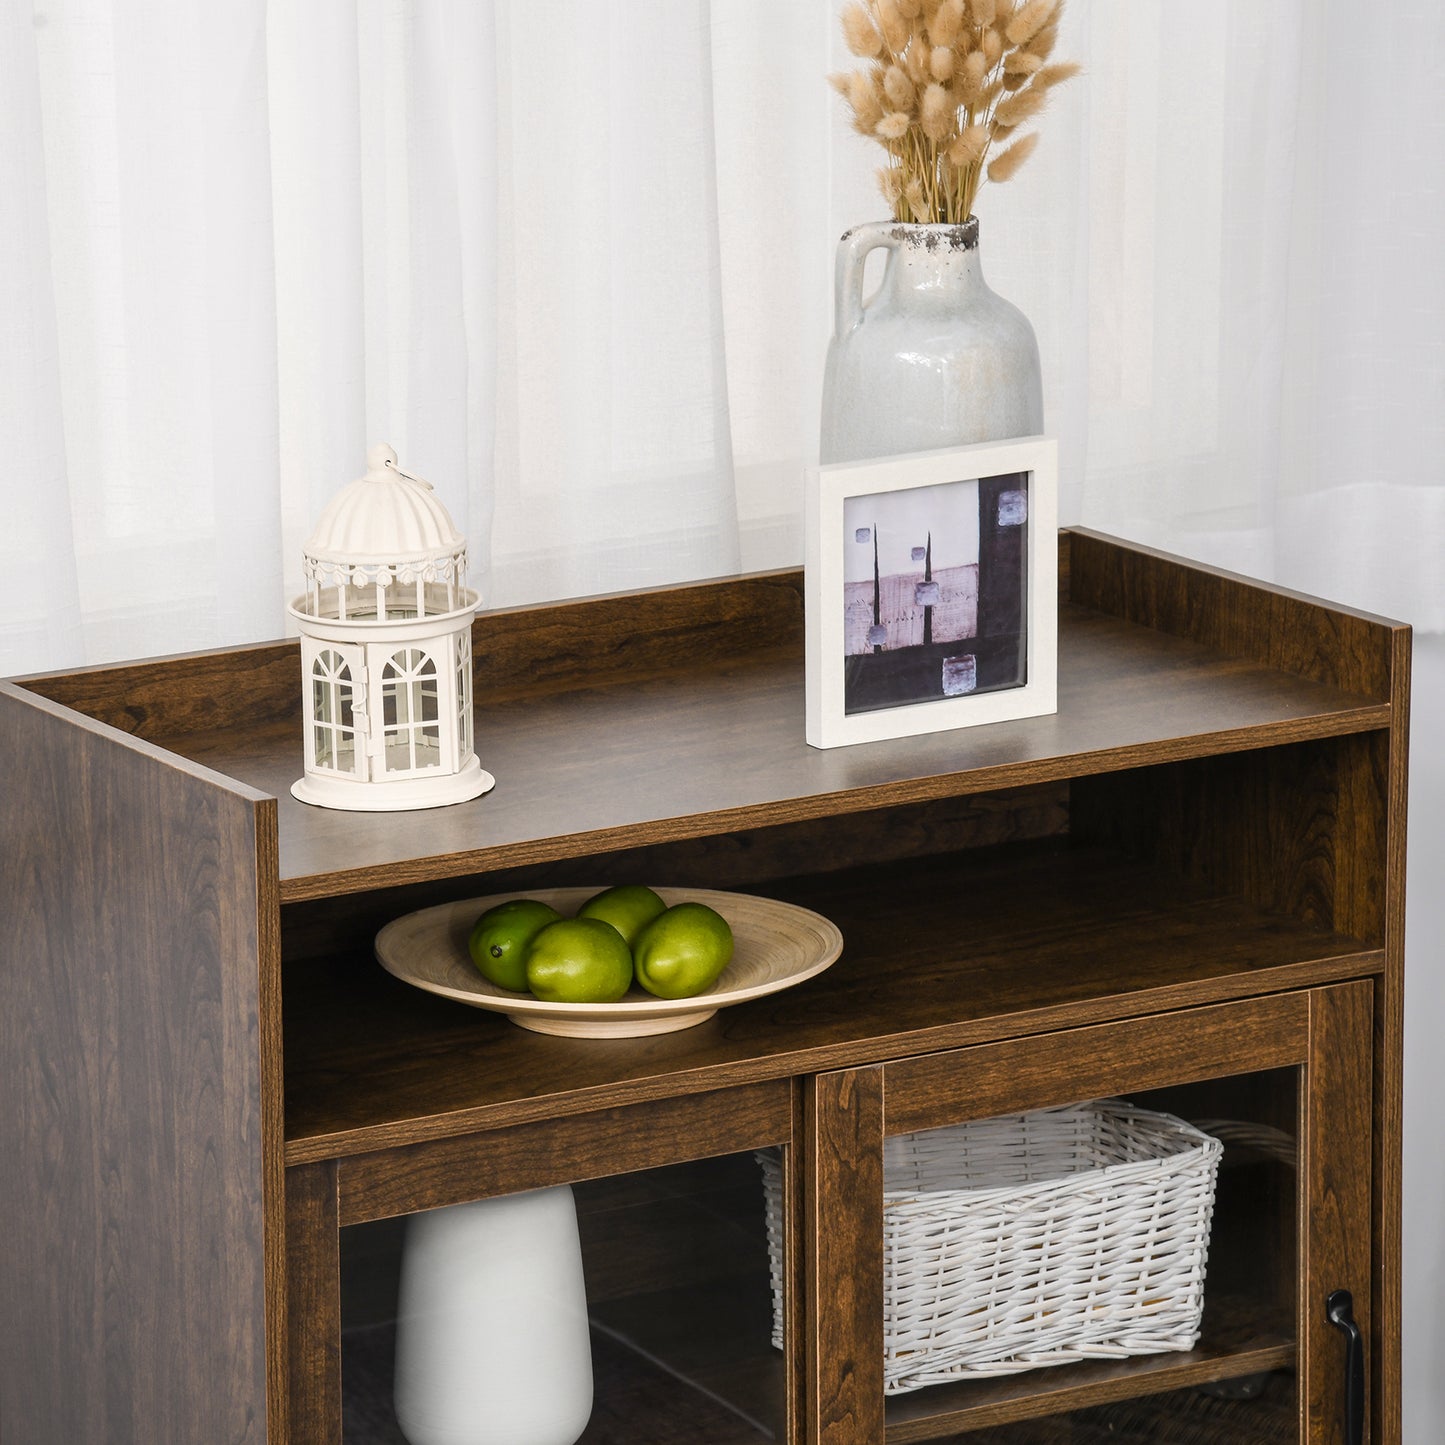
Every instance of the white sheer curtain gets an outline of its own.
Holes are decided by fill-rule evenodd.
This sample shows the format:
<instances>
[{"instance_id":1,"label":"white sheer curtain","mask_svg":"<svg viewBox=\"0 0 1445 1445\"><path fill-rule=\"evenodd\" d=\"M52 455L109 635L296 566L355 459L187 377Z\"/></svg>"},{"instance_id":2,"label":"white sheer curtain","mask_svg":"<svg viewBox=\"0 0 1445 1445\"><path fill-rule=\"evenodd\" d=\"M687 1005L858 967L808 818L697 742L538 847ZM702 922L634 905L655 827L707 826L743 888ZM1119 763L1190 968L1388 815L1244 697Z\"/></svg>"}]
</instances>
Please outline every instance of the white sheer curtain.
<instances>
[{"instance_id":1,"label":"white sheer curtain","mask_svg":"<svg viewBox=\"0 0 1445 1445\"><path fill-rule=\"evenodd\" d=\"M299 590L299 549L329 495L362 470L365 439L390 441L409 469L431 480L472 543L474 581L486 584L493 486L497 303L495 30L490 6L462 4L409 5L370 0L297 5L269 4L267 118L275 209L273 234L279 331L273 366L278 378L281 448L270 483L282 518L286 595ZM269 634L284 630L279 587Z\"/></svg>"},{"instance_id":2,"label":"white sheer curtain","mask_svg":"<svg viewBox=\"0 0 1445 1445\"><path fill-rule=\"evenodd\" d=\"M0 422L7 440L2 499L10 577L0 621L0 671L121 655L139 646L175 650L278 627L274 600L282 582L276 495L276 321L270 229L264 9L258 4L206 8L89 4L37 9L13 3L0 7L0 164L8 200L0 215Z\"/></svg>"},{"instance_id":3,"label":"white sheer curtain","mask_svg":"<svg viewBox=\"0 0 1445 1445\"><path fill-rule=\"evenodd\" d=\"M0 17L0 414L7 581L0 617L0 675L279 636L302 541L327 495L359 472L367 441L385 439L437 487L473 542L474 570L494 606L799 561L801 469L813 454L834 240L848 224L878 217L870 148L843 125L821 75L844 64L832 0L427 0L229 0L121 5L115 0L6 0ZM1049 427L1062 441L1064 517L1444 629L1445 596L1435 559L1445 541L1445 109L1445 10L1421 0L1370 8L1329 0L1187 6L1147 0L1072 0L1061 49L1087 66L1043 121L1044 145L1017 180L980 196L985 266L993 284L1033 318L1042 348ZM1438 1143L1410 1124L1408 1438L1435 1439L1445 1430L1445 1400L1430 1362L1442 1329L1434 1289L1445 1270L1444 1179ZM1438 1083L1431 1050L1416 1031L1408 1117L1425 1121ZM1442 858L1438 801L1414 810L1412 857ZM1411 1030L1445 1022L1445 1002L1416 992ZM1439 719L1417 710L1417 739Z\"/></svg>"},{"instance_id":4,"label":"white sheer curtain","mask_svg":"<svg viewBox=\"0 0 1445 1445\"><path fill-rule=\"evenodd\" d=\"M817 263L813 226L788 211L785 180L769 182L780 223L759 235L747 182L827 137L828 111L815 86L784 83L819 68L832 17L800 5L767 30L784 44L757 45L762 5L711 17L705 0L549 7L544 46L530 5L377 1L124 7L107 0L71 0L63 6L8 4L0 15L0 168L11 202L0 214L0 423L11 443L0 485L10 525L11 603L0 615L0 674L280 635L285 595L297 589L299 547L327 495L359 471L367 440L384 438L435 485L473 541L474 573L491 603L519 602L738 570L740 530L783 529L767 560L797 556L796 465L810 429L799 403L826 318L816 285L810 309L795 302ZM735 432L788 431L782 453L736 457ZM791 167L826 193L825 145ZM754 284L757 257L777 253L787 267ZM735 473L754 499L740 509Z\"/></svg>"},{"instance_id":5,"label":"white sheer curtain","mask_svg":"<svg viewBox=\"0 0 1445 1445\"><path fill-rule=\"evenodd\" d=\"M323 28L310 8L276 7L270 43L284 438L311 430L313 446L282 445L282 498L307 502L288 522L288 559L357 428L390 436L469 522L491 602L503 604L797 561L799 478L814 445L832 242L850 222L877 215L870 148L848 132L815 81L841 54L831 4L631 0L624 5L557 6L543 46L530 7L397 9L371 5ZM1340 123L1362 60L1346 26L1317 27L1307 5L1176 7L1100 0L1071 12L1065 47L1086 61L1088 77L1062 94L1032 169L982 198L987 264L996 285L1035 318L1044 352L1050 421L1066 448L1064 516L1444 626L1429 561L1445 524L1429 430L1407 420L1434 414L1429 328L1445 297L1393 305L1411 344L1395 352L1375 319L1385 291L1421 287L1421 256L1398 255L1431 236L1431 177L1410 148L1381 149ZM302 323L327 347L330 363L286 383ZM1346 222L1328 182L1340 172L1379 202ZM349 276L352 315L331 326L314 302ZM364 399L337 409L316 401L364 376ZM305 158L351 192L338 207L321 177L296 172ZM1422 103L1422 140L1439 145L1438 123ZM287 38L288 27L312 29L310 51Z\"/></svg>"},{"instance_id":6,"label":"white sheer curtain","mask_svg":"<svg viewBox=\"0 0 1445 1445\"><path fill-rule=\"evenodd\" d=\"M1336 3L1180 7L1093 3L1081 39L1087 59L1086 205L1089 309L1068 345L1066 366L1087 355L1088 392L1060 422L1083 486L1074 516L1439 630L1445 626L1445 597L1435 559L1445 538L1445 276L1437 257L1445 222L1445 117L1433 100L1445 65L1445 11L1425 4L1381 6L1372 34L1362 33L1359 8ZM1362 113L1363 96L1381 103Z\"/></svg>"},{"instance_id":7,"label":"white sheer curtain","mask_svg":"<svg viewBox=\"0 0 1445 1445\"><path fill-rule=\"evenodd\" d=\"M0 166L12 202L0 216L0 418L11 446L3 481L14 587L0 622L0 668L8 672L279 634L300 544L325 497L358 470L366 439L387 438L437 487L473 540L474 566L490 603L503 604L795 562L800 555L799 477L813 449L833 239L849 223L878 216L869 146L846 130L819 78L842 54L831 0L569 0L538 13L518 0L341 0L121 7L109 0L3 8ZM1388 22L1361 28L1340 0L1202 7L1075 0L1063 44L1088 73L1061 93L1030 168L980 199L987 272L1035 321L1044 354L1049 421L1065 450L1063 515L1445 628L1434 558L1444 540L1445 275L1431 251L1443 228L1442 13L1399 0ZM1361 121L1359 96L1390 97Z\"/></svg>"}]
</instances>

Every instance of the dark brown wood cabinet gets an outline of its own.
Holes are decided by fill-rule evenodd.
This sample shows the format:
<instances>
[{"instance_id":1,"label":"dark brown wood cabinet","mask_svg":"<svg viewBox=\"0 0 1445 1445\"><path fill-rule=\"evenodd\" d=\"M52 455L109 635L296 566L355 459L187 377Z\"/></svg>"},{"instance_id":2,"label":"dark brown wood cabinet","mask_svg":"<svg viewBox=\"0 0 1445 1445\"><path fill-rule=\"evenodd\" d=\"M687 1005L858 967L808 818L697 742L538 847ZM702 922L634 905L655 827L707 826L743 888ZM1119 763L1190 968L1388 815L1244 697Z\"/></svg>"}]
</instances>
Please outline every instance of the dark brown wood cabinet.
<instances>
[{"instance_id":1,"label":"dark brown wood cabinet","mask_svg":"<svg viewBox=\"0 0 1445 1445\"><path fill-rule=\"evenodd\" d=\"M0 1179L0 1439L21 1441L374 1445L399 1438L384 1417L387 1297L400 1219L416 1211L556 1183L576 1185L594 1311L598 1406L585 1440L868 1442L1174 1439L1349 1442L1346 1335L1326 1318L1326 1297L1348 1289L1365 1348L1366 1439L1399 1441L1400 1109L1408 629L1077 530L1061 535L1059 711L1055 716L819 753L803 743L802 582L790 572L481 616L475 626L478 752L499 786L477 802L409 815L326 813L290 798L301 764L297 648L285 643L0 684L3 1151ZM1225 1141L1200 1344L1190 1352L1068 1365L883 1397L883 1142L891 1134L1116 1094L1220 1127ZM747 889L816 907L844 931L844 958L816 980L671 1035L602 1042L549 1038L404 987L371 960L375 930L411 908L503 890L621 881ZM780 1349L775 1346L755 1150L782 1149Z\"/></svg>"}]
</instances>

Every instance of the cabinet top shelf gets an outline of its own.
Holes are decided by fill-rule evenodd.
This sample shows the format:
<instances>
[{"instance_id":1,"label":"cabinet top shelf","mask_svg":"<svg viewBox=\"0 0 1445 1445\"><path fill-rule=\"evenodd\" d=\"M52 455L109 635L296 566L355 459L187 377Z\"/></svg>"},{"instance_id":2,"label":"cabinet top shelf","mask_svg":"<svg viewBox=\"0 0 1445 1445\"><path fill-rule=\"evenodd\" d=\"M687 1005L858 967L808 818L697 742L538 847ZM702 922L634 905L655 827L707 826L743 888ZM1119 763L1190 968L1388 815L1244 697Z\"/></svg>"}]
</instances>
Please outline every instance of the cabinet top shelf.
<instances>
[{"instance_id":1,"label":"cabinet top shelf","mask_svg":"<svg viewBox=\"0 0 1445 1445\"><path fill-rule=\"evenodd\" d=\"M1067 606L1062 617L1057 715L821 752L804 742L803 671L799 657L732 660L710 668L494 702L481 697L476 724L478 755L498 780L495 791L471 803L410 814L351 814L315 809L292 799L288 788L302 768L299 726L274 727L243 751L232 737L194 738L183 748L193 759L278 797L282 900L334 895L774 824L1388 726L1389 707L1256 665L1219 657L1193 643Z\"/></svg>"},{"instance_id":2,"label":"cabinet top shelf","mask_svg":"<svg viewBox=\"0 0 1445 1445\"><path fill-rule=\"evenodd\" d=\"M1062 535L1058 712L1050 716L820 752L805 743L799 575L776 574L481 616L475 629L478 755L498 781L494 791L470 803L412 813L344 813L302 805L288 791L303 767L295 643L29 680L27 686L278 799L280 897L283 903L460 876L639 846L1389 727L1392 652L1405 629L1083 532Z\"/></svg>"}]
</instances>

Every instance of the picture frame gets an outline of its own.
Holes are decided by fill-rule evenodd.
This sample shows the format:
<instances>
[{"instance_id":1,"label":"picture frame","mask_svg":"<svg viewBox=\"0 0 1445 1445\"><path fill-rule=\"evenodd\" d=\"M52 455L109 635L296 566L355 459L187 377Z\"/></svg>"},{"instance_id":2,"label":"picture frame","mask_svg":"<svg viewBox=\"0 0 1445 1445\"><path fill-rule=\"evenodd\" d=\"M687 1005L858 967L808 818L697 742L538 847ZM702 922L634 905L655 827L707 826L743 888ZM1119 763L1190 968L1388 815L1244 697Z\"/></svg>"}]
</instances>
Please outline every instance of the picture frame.
<instances>
[{"instance_id":1,"label":"picture frame","mask_svg":"<svg viewBox=\"0 0 1445 1445\"><path fill-rule=\"evenodd\" d=\"M1057 710L1057 446L1052 438L1036 436L817 467L809 472L805 488L806 739L814 747L829 748L1051 714Z\"/></svg>"}]
</instances>

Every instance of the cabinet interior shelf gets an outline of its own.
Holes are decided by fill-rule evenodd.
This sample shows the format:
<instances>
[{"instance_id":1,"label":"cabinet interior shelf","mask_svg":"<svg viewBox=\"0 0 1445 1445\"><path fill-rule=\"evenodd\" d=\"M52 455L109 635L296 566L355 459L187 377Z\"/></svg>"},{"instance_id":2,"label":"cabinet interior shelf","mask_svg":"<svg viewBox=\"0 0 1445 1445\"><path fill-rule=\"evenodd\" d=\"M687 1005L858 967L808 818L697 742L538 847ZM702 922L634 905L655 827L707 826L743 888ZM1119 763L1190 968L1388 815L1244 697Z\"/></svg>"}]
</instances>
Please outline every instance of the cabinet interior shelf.
<instances>
[{"instance_id":1,"label":"cabinet interior shelf","mask_svg":"<svg viewBox=\"0 0 1445 1445\"><path fill-rule=\"evenodd\" d=\"M1038 1418L1149 1395L1227 1381L1293 1367L1297 1353L1288 1321L1258 1302L1235 1297L1207 1297L1199 1342L1193 1350L1110 1361L1092 1361L990 1379L970 1380L891 1398L886 1407L886 1443L896 1445L946 1438L1022 1420Z\"/></svg>"},{"instance_id":2,"label":"cabinet interior shelf","mask_svg":"<svg viewBox=\"0 0 1445 1445\"><path fill-rule=\"evenodd\" d=\"M1256 1299L1207 1295L1200 1340L1193 1350L1038 1369L1009 1376L971 1379L891 1397L886 1404L886 1445L944 1439L1002 1425L1129 1399L1291 1369L1297 1357L1290 1323L1282 1312ZM781 1354L767 1345L765 1328L740 1329L739 1308L718 1292L688 1291L670 1301L649 1297L619 1317L616 1328L603 1322L609 1339L708 1399L728 1405L740 1421L780 1419L784 1386ZM746 1356L738 1348L739 1337L758 1342ZM751 1430L740 1437L753 1442L765 1437ZM626 1359L613 1358L612 1368L623 1368Z\"/></svg>"},{"instance_id":3,"label":"cabinet interior shelf","mask_svg":"<svg viewBox=\"0 0 1445 1445\"><path fill-rule=\"evenodd\" d=\"M1382 968L1381 951L1185 882L1106 849L1047 842L786 880L765 888L837 921L846 942L843 957L824 974L793 990L729 1010L694 1028L640 1040L564 1040L523 1030L501 1017L423 993L389 977L366 952L299 961L287 975L285 1016L287 1162L298 1163L628 1103L1142 1014L1366 974Z\"/></svg>"},{"instance_id":4,"label":"cabinet interior shelf","mask_svg":"<svg viewBox=\"0 0 1445 1445\"><path fill-rule=\"evenodd\" d=\"M782 1355L767 1343L765 1330L739 1331L739 1309L728 1292L692 1290L667 1298L649 1295L630 1309L601 1310L593 1322L593 1363L601 1408L579 1445L622 1438L645 1439L661 1445L759 1445L773 1437L767 1422L782 1419L785 1384ZM1207 1299L1200 1340L1194 1350L1109 1361L1090 1361L1000 1377L965 1380L891 1398L886 1404L886 1445L948 1439L1015 1422L1293 1368L1297 1353L1288 1321L1259 1301L1227 1296ZM390 1414L392 1330L390 1325L343 1335L349 1380L347 1445L405 1445Z\"/></svg>"}]
</instances>

